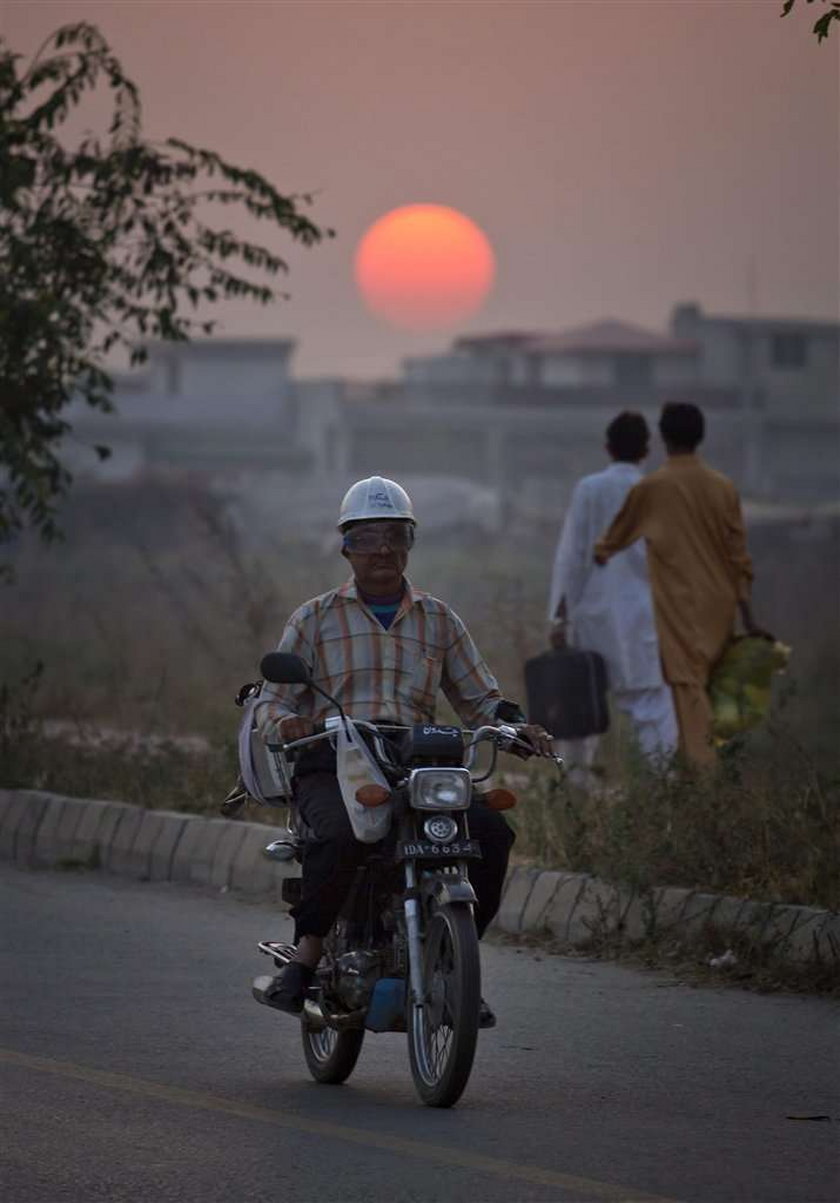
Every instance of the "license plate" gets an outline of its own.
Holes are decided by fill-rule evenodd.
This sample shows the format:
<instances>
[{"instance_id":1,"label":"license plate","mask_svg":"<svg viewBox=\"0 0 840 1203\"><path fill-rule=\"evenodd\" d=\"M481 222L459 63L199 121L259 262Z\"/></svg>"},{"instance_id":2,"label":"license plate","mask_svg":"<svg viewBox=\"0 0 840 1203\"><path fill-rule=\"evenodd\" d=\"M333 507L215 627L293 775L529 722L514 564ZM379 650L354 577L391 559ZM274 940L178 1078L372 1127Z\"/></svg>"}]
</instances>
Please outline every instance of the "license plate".
<instances>
[{"instance_id":1,"label":"license plate","mask_svg":"<svg viewBox=\"0 0 840 1203\"><path fill-rule=\"evenodd\" d=\"M452 841L446 844L440 844L429 841L403 841L398 848L398 859L418 858L423 859L454 859L481 858L482 853L478 842L473 839Z\"/></svg>"}]
</instances>

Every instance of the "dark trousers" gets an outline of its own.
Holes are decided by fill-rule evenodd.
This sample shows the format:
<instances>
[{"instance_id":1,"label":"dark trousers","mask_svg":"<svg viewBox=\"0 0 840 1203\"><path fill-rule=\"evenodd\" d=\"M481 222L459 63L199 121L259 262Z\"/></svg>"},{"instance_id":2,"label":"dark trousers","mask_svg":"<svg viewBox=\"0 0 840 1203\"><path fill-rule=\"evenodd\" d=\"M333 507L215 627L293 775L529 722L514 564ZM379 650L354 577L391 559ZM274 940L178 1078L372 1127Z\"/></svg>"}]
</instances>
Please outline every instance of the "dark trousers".
<instances>
[{"instance_id":1,"label":"dark trousers","mask_svg":"<svg viewBox=\"0 0 840 1203\"><path fill-rule=\"evenodd\" d=\"M352 883L356 869L373 846L355 840L335 773L317 771L295 779L295 802L299 818L311 829L303 853L301 902L290 911L296 922L295 942L305 935L325 936L333 925ZM477 897L475 917L478 934L482 935L499 908L510 849L514 841L514 833L500 814L474 801L467 813L470 835L480 843L483 859L470 861L469 876Z\"/></svg>"}]
</instances>

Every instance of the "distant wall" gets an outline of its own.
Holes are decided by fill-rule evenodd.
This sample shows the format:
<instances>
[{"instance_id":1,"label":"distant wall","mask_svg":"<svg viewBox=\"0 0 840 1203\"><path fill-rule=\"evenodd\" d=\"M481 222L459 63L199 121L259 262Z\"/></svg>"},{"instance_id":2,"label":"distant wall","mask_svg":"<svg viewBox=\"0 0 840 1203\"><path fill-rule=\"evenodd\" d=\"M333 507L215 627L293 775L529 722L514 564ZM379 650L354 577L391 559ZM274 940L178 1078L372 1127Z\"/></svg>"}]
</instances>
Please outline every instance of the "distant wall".
<instances>
[{"instance_id":1,"label":"distant wall","mask_svg":"<svg viewBox=\"0 0 840 1203\"><path fill-rule=\"evenodd\" d=\"M576 478L605 465L604 439L606 427L617 411L615 406L592 405L555 409L452 405L444 406L365 405L348 408L336 433L346 445L346 464L351 474L452 474L499 488L512 503L524 491L550 497L552 508L562 504ZM829 423L815 435L780 423L757 432L740 409L725 409L709 413L703 456L747 491L751 471L759 472L766 496L813 501L840 496L840 481L835 453L840 427ZM655 432L660 409L648 406L640 408ZM654 435L652 464L661 458L658 436Z\"/></svg>"}]
</instances>

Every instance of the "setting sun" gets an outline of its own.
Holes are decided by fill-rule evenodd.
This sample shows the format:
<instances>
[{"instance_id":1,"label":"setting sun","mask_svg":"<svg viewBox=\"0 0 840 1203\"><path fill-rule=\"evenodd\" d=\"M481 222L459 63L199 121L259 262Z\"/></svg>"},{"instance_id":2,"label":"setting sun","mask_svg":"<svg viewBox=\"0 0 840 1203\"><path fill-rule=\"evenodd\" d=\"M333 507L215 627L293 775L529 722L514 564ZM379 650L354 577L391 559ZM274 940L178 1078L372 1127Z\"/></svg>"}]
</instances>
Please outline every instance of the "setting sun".
<instances>
[{"instance_id":1,"label":"setting sun","mask_svg":"<svg viewBox=\"0 0 840 1203\"><path fill-rule=\"evenodd\" d=\"M409 330L429 330L449 327L470 316L480 308L492 285L495 271L494 255L487 237L472 220L452 208L433 204L413 204L392 210L374 223L360 241L355 258L355 278L361 294L371 310L394 326Z\"/></svg>"}]
</instances>

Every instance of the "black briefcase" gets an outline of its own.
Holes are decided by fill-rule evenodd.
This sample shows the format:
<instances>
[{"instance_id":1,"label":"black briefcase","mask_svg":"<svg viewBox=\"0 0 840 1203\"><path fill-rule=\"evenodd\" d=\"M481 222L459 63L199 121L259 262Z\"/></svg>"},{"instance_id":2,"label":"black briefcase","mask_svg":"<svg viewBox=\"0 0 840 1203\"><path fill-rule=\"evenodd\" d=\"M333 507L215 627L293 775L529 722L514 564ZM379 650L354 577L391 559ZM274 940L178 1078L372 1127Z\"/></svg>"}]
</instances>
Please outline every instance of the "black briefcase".
<instances>
[{"instance_id":1,"label":"black briefcase","mask_svg":"<svg viewBox=\"0 0 840 1203\"><path fill-rule=\"evenodd\" d=\"M524 670L528 704L529 722L542 725L555 738L573 739L602 734L609 728L609 713L607 701L608 676L604 658L596 652L565 648L549 650L527 661Z\"/></svg>"}]
</instances>

